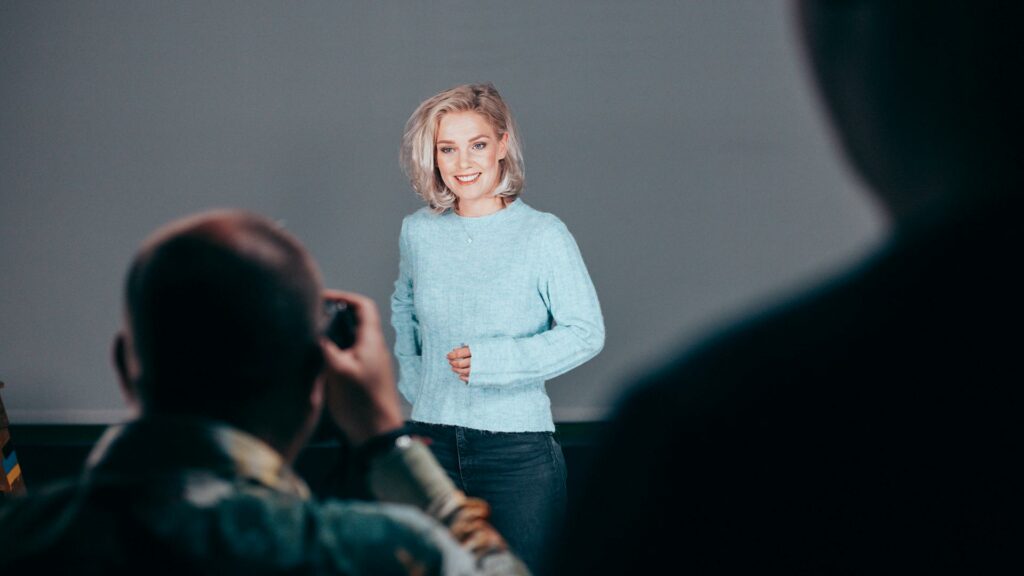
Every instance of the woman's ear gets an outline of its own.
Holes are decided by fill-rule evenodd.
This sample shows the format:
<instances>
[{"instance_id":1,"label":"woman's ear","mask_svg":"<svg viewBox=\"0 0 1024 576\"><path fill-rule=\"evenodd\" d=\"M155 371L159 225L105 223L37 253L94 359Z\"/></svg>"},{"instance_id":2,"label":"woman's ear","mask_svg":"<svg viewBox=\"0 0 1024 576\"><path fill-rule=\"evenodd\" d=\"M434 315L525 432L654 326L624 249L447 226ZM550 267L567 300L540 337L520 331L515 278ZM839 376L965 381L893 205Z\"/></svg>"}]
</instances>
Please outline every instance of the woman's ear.
<instances>
[{"instance_id":1,"label":"woman's ear","mask_svg":"<svg viewBox=\"0 0 1024 576\"><path fill-rule=\"evenodd\" d=\"M498 145L498 153L497 160L504 160L507 155L507 149L509 136L509 132L505 132L499 140Z\"/></svg>"}]
</instances>

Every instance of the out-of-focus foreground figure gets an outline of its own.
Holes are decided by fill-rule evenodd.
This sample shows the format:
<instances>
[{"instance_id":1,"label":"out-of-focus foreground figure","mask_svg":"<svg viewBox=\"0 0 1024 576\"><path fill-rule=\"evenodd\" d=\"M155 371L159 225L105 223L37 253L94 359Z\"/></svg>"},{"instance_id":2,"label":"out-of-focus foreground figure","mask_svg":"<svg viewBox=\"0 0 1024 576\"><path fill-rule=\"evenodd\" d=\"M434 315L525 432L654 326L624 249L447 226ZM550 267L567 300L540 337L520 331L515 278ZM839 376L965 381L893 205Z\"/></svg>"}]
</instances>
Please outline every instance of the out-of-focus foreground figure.
<instances>
[{"instance_id":1,"label":"out-of-focus foreground figure","mask_svg":"<svg viewBox=\"0 0 1024 576\"><path fill-rule=\"evenodd\" d=\"M555 573L657 573L667 564L673 573L731 572L829 573L1021 571L1024 509L1019 502L1024 476L1017 461L1024 446L1024 367L1019 358L1024 286L1016 270L1022 261L1022 135L1023 5L1018 2L893 2L886 0L801 1L796 14L817 85L847 159L892 217L891 237L877 253L847 273L707 339L637 385L618 407L579 508L572 513L562 547L555 547Z\"/></svg>"}]
</instances>

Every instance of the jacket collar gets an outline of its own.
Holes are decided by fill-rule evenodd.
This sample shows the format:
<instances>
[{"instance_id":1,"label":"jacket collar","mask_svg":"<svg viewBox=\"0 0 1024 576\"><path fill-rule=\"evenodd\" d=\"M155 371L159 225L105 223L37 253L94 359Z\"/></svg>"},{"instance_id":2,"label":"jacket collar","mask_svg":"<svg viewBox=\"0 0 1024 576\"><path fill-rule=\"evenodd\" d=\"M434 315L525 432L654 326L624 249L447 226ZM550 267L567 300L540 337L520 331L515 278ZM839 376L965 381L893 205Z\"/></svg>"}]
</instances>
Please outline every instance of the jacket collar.
<instances>
[{"instance_id":1,"label":"jacket collar","mask_svg":"<svg viewBox=\"0 0 1024 576\"><path fill-rule=\"evenodd\" d=\"M277 491L307 499L311 496L308 486L291 468L277 451L258 438L222 423L206 420L149 416L120 425L110 427L99 440L86 461L86 475L95 477L109 475L139 477L171 476L188 472L201 471L229 478L240 478L256 482Z\"/></svg>"}]
</instances>

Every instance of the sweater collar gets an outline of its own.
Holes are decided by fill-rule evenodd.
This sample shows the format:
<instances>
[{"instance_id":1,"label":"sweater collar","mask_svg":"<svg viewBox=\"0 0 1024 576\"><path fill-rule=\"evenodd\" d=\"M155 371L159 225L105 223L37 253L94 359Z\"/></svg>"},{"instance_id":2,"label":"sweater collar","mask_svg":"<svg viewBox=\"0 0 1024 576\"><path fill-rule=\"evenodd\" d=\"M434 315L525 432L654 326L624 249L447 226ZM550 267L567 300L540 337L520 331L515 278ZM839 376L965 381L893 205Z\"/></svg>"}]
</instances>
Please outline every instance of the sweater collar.
<instances>
[{"instance_id":1,"label":"sweater collar","mask_svg":"<svg viewBox=\"0 0 1024 576\"><path fill-rule=\"evenodd\" d=\"M452 209L449 214L456 220L467 226L472 226L476 227L490 225L507 220L522 209L525 205L521 199L517 198L511 203L498 211L488 215L479 217L464 217L459 215Z\"/></svg>"}]
</instances>

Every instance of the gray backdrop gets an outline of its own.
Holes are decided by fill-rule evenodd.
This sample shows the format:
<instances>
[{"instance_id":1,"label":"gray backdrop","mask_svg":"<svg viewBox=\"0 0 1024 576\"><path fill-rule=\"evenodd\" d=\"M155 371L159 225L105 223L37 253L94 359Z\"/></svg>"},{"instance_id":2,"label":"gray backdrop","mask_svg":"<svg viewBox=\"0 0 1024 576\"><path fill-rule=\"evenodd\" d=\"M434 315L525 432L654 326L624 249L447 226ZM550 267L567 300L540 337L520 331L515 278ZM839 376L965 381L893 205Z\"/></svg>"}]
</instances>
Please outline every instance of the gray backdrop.
<instances>
[{"instance_id":1,"label":"gray backdrop","mask_svg":"<svg viewBox=\"0 0 1024 576\"><path fill-rule=\"evenodd\" d=\"M110 360L110 339L119 325L122 275L138 243L156 226L185 214L211 207L246 207L280 220L312 249L330 285L370 294L385 311L397 269L397 237L402 216L420 207L398 167L397 152L403 124L418 102L457 83L491 80L511 105L524 136L528 203L559 215L574 233L597 288L606 318L608 341L600 357L548 384L558 421L596 419L635 376L705 330L850 262L882 237L883 220L837 158L808 80L788 5L780 1L589 2L206 2L56 2L29 0L0 2L0 378L9 384L3 395L14 423L109 422L125 417Z\"/></svg>"}]
</instances>

